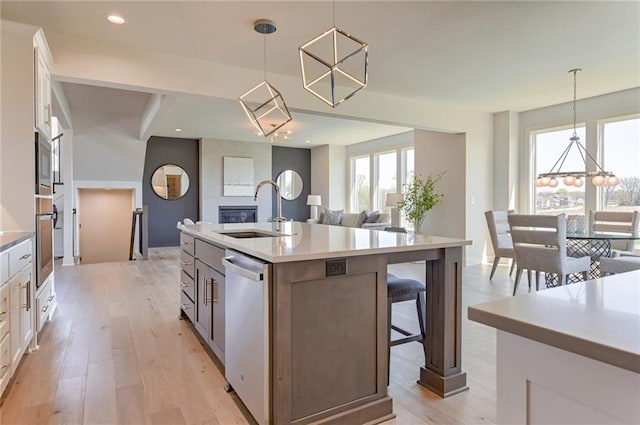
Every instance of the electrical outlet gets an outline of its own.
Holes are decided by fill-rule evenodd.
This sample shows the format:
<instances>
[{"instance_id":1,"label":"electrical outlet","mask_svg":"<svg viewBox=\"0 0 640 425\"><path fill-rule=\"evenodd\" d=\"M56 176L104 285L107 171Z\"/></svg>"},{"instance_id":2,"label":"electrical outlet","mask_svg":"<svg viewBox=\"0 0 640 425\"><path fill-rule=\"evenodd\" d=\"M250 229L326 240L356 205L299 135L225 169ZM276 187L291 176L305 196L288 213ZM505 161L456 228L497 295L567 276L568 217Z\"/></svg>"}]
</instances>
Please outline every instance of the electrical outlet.
<instances>
[{"instance_id":1,"label":"electrical outlet","mask_svg":"<svg viewBox=\"0 0 640 425\"><path fill-rule=\"evenodd\" d=\"M347 275L347 259L339 259L337 260L330 260L326 262L326 276L332 276Z\"/></svg>"}]
</instances>

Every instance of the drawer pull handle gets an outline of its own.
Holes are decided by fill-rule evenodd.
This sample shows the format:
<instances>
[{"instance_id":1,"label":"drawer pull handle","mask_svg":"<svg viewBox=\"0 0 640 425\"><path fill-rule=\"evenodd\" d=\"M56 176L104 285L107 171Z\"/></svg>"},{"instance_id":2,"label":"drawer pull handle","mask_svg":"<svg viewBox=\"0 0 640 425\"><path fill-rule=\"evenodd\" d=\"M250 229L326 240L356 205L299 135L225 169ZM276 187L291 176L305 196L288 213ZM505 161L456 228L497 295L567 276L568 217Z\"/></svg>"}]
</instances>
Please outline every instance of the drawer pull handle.
<instances>
[{"instance_id":1,"label":"drawer pull handle","mask_svg":"<svg viewBox=\"0 0 640 425\"><path fill-rule=\"evenodd\" d=\"M21 260L25 260L29 258L32 254L31 253L27 253L18 258Z\"/></svg>"},{"instance_id":2,"label":"drawer pull handle","mask_svg":"<svg viewBox=\"0 0 640 425\"><path fill-rule=\"evenodd\" d=\"M208 294L207 287L209 285L213 286L215 282L215 279L211 278L205 278L204 281L205 285L204 286L204 304L207 305L213 301L215 300L211 297L208 297L207 294Z\"/></svg>"},{"instance_id":3,"label":"drawer pull handle","mask_svg":"<svg viewBox=\"0 0 640 425\"><path fill-rule=\"evenodd\" d=\"M9 366L7 365L5 365L0 368L0 380L4 379L4 378L8 372Z\"/></svg>"},{"instance_id":4,"label":"drawer pull handle","mask_svg":"<svg viewBox=\"0 0 640 425\"><path fill-rule=\"evenodd\" d=\"M42 313L46 313L49 307L49 304L46 305L41 309Z\"/></svg>"},{"instance_id":5,"label":"drawer pull handle","mask_svg":"<svg viewBox=\"0 0 640 425\"><path fill-rule=\"evenodd\" d=\"M3 312L1 313L0 314L0 322L1 322L5 321L8 316L9 312Z\"/></svg>"},{"instance_id":6,"label":"drawer pull handle","mask_svg":"<svg viewBox=\"0 0 640 425\"><path fill-rule=\"evenodd\" d=\"M192 242L186 241L181 241L181 244L184 245L188 245L192 244Z\"/></svg>"},{"instance_id":7,"label":"drawer pull handle","mask_svg":"<svg viewBox=\"0 0 640 425\"><path fill-rule=\"evenodd\" d=\"M193 307L194 306L188 305L184 305L186 304L181 303L181 309L183 310L192 309Z\"/></svg>"},{"instance_id":8,"label":"drawer pull handle","mask_svg":"<svg viewBox=\"0 0 640 425\"><path fill-rule=\"evenodd\" d=\"M184 288L191 287L192 285L192 283L188 282L189 283L181 282L180 281L180 285L184 290Z\"/></svg>"},{"instance_id":9,"label":"drawer pull handle","mask_svg":"<svg viewBox=\"0 0 640 425\"><path fill-rule=\"evenodd\" d=\"M54 299L54 295L51 295L51 296L47 298L48 303L49 302L53 300Z\"/></svg>"},{"instance_id":10,"label":"drawer pull handle","mask_svg":"<svg viewBox=\"0 0 640 425\"><path fill-rule=\"evenodd\" d=\"M192 265L194 263L192 262L191 262L180 260L181 265L184 266Z\"/></svg>"}]
</instances>

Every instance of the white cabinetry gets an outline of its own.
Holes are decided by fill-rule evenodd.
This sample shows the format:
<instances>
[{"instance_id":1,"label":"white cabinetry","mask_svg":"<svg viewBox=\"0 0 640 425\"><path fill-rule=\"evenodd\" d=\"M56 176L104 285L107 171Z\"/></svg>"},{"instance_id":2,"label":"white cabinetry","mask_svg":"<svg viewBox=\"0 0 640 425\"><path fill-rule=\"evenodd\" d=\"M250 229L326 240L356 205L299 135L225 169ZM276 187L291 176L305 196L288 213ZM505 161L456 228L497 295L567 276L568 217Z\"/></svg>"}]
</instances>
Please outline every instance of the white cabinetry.
<instances>
[{"instance_id":1,"label":"white cabinetry","mask_svg":"<svg viewBox=\"0 0 640 425\"><path fill-rule=\"evenodd\" d=\"M35 83L34 92L35 96L34 103L35 112L34 117L35 121L34 126L49 139L52 137L51 130L51 85L50 68L52 63L51 54L41 31L38 31L34 37L34 55L35 77Z\"/></svg>"},{"instance_id":2,"label":"white cabinetry","mask_svg":"<svg viewBox=\"0 0 640 425\"><path fill-rule=\"evenodd\" d=\"M55 291L53 273L43 284L36 297L35 307L36 321L36 332L40 332L45 323L50 319L57 304L55 297Z\"/></svg>"},{"instance_id":3,"label":"white cabinetry","mask_svg":"<svg viewBox=\"0 0 640 425\"><path fill-rule=\"evenodd\" d=\"M0 283L0 396L5 389L12 375L16 370L23 355L32 341L34 334L33 320L34 316L32 307L34 286L33 273L32 251L33 247L31 238L8 249L0 254L0 267L2 279Z\"/></svg>"}]
</instances>

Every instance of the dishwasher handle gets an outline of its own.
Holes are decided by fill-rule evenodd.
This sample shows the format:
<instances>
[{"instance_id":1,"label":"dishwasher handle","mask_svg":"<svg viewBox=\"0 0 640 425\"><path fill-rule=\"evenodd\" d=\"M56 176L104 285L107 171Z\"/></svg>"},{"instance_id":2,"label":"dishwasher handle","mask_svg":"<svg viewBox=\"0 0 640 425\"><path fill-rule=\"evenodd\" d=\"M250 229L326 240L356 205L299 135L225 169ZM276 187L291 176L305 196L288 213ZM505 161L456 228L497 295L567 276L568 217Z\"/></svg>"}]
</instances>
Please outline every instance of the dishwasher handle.
<instances>
[{"instance_id":1,"label":"dishwasher handle","mask_svg":"<svg viewBox=\"0 0 640 425\"><path fill-rule=\"evenodd\" d=\"M256 282L263 281L263 273L255 272L244 268L240 266L233 263L232 260L235 258L232 256L227 256L222 259L222 263L225 267L225 269L232 271L246 278Z\"/></svg>"}]
</instances>

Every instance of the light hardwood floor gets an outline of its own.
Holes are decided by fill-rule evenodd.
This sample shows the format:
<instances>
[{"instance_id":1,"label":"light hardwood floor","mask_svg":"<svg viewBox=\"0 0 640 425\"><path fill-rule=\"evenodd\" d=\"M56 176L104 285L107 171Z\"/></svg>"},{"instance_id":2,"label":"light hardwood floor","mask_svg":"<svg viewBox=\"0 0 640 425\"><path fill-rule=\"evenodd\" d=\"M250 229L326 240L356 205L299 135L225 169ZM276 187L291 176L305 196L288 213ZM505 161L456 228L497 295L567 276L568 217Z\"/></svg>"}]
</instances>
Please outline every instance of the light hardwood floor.
<instances>
[{"instance_id":1,"label":"light hardwood floor","mask_svg":"<svg viewBox=\"0 0 640 425\"><path fill-rule=\"evenodd\" d=\"M0 409L0 424L248 424L237 398L224 392L224 378L185 321L178 320L179 290L178 281L179 265L177 248L150 249L150 260L82 265L74 267L56 267L56 283L59 305L53 319L40 333L40 350L26 356ZM463 369L467 374L470 390L443 400L416 383L423 357L419 343L411 343L392 348L390 391L397 417L386 424L492 424L496 422L495 389L495 330L466 320L466 306L509 296L512 286L506 266L499 268L492 284L488 279L491 266L479 265L464 268L463 317ZM395 304L393 313L394 323L417 331L414 302ZM424 266L419 264L389 266L397 275L420 277Z\"/></svg>"}]
</instances>

